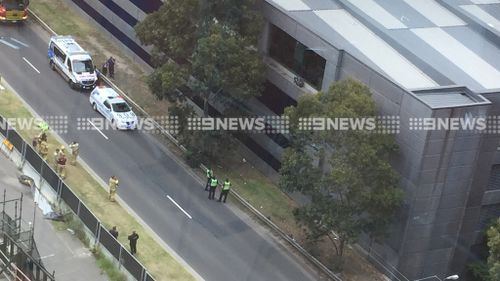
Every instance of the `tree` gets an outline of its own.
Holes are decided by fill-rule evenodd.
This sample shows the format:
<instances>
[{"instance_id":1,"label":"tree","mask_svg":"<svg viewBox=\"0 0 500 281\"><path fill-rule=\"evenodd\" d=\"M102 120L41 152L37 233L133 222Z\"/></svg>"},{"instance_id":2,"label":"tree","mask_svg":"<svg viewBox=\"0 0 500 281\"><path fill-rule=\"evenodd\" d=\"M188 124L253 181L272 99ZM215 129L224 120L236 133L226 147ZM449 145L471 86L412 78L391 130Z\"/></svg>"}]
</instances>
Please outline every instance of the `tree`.
<instances>
[{"instance_id":1,"label":"tree","mask_svg":"<svg viewBox=\"0 0 500 281\"><path fill-rule=\"evenodd\" d=\"M180 1L168 0L163 3L159 10L148 15L144 20L137 24L135 28L137 37L142 44L153 46L153 53L157 67L160 66L168 61L170 58L176 61L185 60L190 57L195 47L197 38L196 37L198 30L200 9L198 0L184 0Z\"/></svg>"},{"instance_id":2,"label":"tree","mask_svg":"<svg viewBox=\"0 0 500 281\"><path fill-rule=\"evenodd\" d=\"M488 240L487 244L489 248L489 256L487 261L489 276L490 280L500 280L500 218L498 218L496 222L486 231Z\"/></svg>"},{"instance_id":3,"label":"tree","mask_svg":"<svg viewBox=\"0 0 500 281\"><path fill-rule=\"evenodd\" d=\"M148 85L158 99L167 99L176 106L186 107L185 96L179 94L178 88L190 88L185 92L186 96L194 100L201 100L204 115L208 117L209 105L241 104L250 98L260 95L264 79L265 67L256 47L262 21L256 0L225 0L203 1L193 0L179 1L167 0L158 11L147 16L145 20L136 26L136 32L141 43L153 46L154 56L158 64L148 79ZM200 134L186 131L180 136L183 144L192 146L196 158L201 158L211 154L208 150L221 151L219 147L227 151L231 148L224 146L235 142L219 141L231 136L225 132ZM227 105L233 115L236 108ZM212 147L203 143L214 143ZM247 114L242 109L239 114ZM195 150L194 145L202 145ZM223 114L230 113L223 110Z\"/></svg>"},{"instance_id":4,"label":"tree","mask_svg":"<svg viewBox=\"0 0 500 281\"><path fill-rule=\"evenodd\" d=\"M246 41L236 33L215 21L211 24L209 32L205 37L199 39L192 60L192 68L191 73L197 80L194 84L200 95L204 101L204 112L207 116L209 99L217 99L218 95L224 96L227 98L242 101L260 95L261 90L264 77L265 68L256 49L248 46Z\"/></svg>"},{"instance_id":5,"label":"tree","mask_svg":"<svg viewBox=\"0 0 500 281\"><path fill-rule=\"evenodd\" d=\"M391 135L357 130L344 131L338 130L310 131L300 130L298 124L299 118L315 117L340 118L351 118L374 117L377 112L368 88L353 80L345 80L334 85L326 92L300 98L296 107L290 107L285 110L290 119L291 126L292 146L285 151L280 172L280 187L287 191L299 191L311 197L311 203L299 208L295 212L296 219L308 227L311 238L318 239L322 237L328 237L332 243L338 256L342 257L346 245L355 242L361 233L365 232L375 239L383 237L385 230L402 202L402 192L398 186L398 177L389 163L389 156L398 149ZM315 164L325 158L329 161L323 165ZM314 147L304 148L305 143L312 143Z\"/></svg>"}]
</instances>

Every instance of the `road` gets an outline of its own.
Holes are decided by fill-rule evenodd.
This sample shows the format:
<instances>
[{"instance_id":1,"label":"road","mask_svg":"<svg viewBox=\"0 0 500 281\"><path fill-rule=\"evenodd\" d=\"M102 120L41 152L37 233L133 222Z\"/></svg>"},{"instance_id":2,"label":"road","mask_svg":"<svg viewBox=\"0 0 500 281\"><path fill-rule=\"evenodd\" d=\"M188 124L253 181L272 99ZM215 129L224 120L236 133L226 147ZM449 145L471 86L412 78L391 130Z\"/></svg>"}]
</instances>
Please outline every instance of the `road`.
<instances>
[{"instance_id":1,"label":"road","mask_svg":"<svg viewBox=\"0 0 500 281\"><path fill-rule=\"evenodd\" d=\"M248 217L237 214L228 206L217 202L207 200L207 194L194 176L189 172L149 134L137 132L105 131L106 139L97 131L88 131L76 130L76 118L101 117L90 108L88 101L88 94L71 90L59 74L50 70L47 59L47 48L49 35L33 23L28 22L24 25L1 25L0 30L0 73L33 109L40 115L69 115L70 124L68 133L60 136L67 142L77 140L80 144L82 157L106 183L110 175L117 175L121 182L119 196L174 250L199 274L207 281L255 281L259 280L280 281L296 281L318 280L296 257L290 254L267 231L256 231L255 225ZM183 213L167 196L176 201L192 218Z\"/></svg>"}]
</instances>

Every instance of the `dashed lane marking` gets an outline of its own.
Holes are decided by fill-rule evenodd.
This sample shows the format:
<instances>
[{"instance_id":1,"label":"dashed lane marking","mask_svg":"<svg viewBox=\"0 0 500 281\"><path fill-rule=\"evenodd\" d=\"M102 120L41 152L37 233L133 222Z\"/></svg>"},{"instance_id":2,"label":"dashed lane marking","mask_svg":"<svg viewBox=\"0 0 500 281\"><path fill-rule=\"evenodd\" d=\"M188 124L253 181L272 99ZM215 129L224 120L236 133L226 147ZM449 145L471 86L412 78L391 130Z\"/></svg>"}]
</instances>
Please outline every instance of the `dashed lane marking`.
<instances>
[{"instance_id":1,"label":"dashed lane marking","mask_svg":"<svg viewBox=\"0 0 500 281\"><path fill-rule=\"evenodd\" d=\"M167 198L181 210L189 219L192 219L192 216L188 213L175 201L168 195L167 194Z\"/></svg>"},{"instance_id":2,"label":"dashed lane marking","mask_svg":"<svg viewBox=\"0 0 500 281\"><path fill-rule=\"evenodd\" d=\"M10 37L11 40L23 46L28 48L29 46L29 45L18 40L14 38Z\"/></svg>"},{"instance_id":3,"label":"dashed lane marking","mask_svg":"<svg viewBox=\"0 0 500 281\"><path fill-rule=\"evenodd\" d=\"M30 66L39 74L40 74L40 71L24 57L23 56L23 60Z\"/></svg>"},{"instance_id":4,"label":"dashed lane marking","mask_svg":"<svg viewBox=\"0 0 500 281\"><path fill-rule=\"evenodd\" d=\"M18 48L19 50L19 47L11 43L9 43L9 42L2 39L0 39L0 43L4 44L12 48L17 50Z\"/></svg>"},{"instance_id":5,"label":"dashed lane marking","mask_svg":"<svg viewBox=\"0 0 500 281\"><path fill-rule=\"evenodd\" d=\"M101 135L107 140L109 139L96 125L89 120L88 121Z\"/></svg>"}]
</instances>

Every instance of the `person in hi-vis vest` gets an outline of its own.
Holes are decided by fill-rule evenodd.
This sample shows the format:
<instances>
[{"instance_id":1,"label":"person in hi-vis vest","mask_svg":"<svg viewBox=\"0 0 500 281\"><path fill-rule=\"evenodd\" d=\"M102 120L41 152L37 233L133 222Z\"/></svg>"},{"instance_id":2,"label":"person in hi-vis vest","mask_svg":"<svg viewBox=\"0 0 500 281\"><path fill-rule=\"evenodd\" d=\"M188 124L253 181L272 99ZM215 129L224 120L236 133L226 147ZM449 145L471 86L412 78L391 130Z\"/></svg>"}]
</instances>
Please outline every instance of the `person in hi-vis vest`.
<instances>
[{"instance_id":1,"label":"person in hi-vis vest","mask_svg":"<svg viewBox=\"0 0 500 281\"><path fill-rule=\"evenodd\" d=\"M222 197L225 204L227 197L227 196L230 190L231 184L231 182L227 179L226 179L223 184L222 189L220 193L219 200L217 201L221 202Z\"/></svg>"},{"instance_id":2,"label":"person in hi-vis vest","mask_svg":"<svg viewBox=\"0 0 500 281\"><path fill-rule=\"evenodd\" d=\"M216 189L218 185L218 180L214 177L212 177L210 181L210 186L208 199L213 200L214 200L215 194Z\"/></svg>"}]
</instances>

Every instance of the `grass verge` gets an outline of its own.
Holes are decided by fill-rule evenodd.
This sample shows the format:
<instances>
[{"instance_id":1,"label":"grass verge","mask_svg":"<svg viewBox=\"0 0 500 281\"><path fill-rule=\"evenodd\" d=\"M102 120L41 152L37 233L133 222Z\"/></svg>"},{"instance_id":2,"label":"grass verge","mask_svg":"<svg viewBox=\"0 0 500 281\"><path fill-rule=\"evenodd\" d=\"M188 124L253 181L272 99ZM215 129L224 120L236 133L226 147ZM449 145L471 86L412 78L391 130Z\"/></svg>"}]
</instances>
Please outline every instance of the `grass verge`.
<instances>
[{"instance_id":1,"label":"grass verge","mask_svg":"<svg viewBox=\"0 0 500 281\"><path fill-rule=\"evenodd\" d=\"M136 230L141 237L138 243L138 252L136 256L146 267L156 280L171 280L188 281L195 280L191 274L158 244L138 222L123 208L118 204L107 201L107 191L83 168L78 164L75 166L67 165L67 176L66 183L105 225L109 228L113 225L117 226L121 234L118 238L123 245L128 245L127 236L132 230ZM2 93L2 99L0 99L0 115L9 118L32 118L34 117L19 98L15 94L5 89ZM35 129L17 130L26 142L31 143L31 138L39 132ZM49 155L52 155L56 147L58 147L62 144L55 140L54 136L48 133L49 147ZM53 165L51 157L49 157L49 164Z\"/></svg>"}]
</instances>

